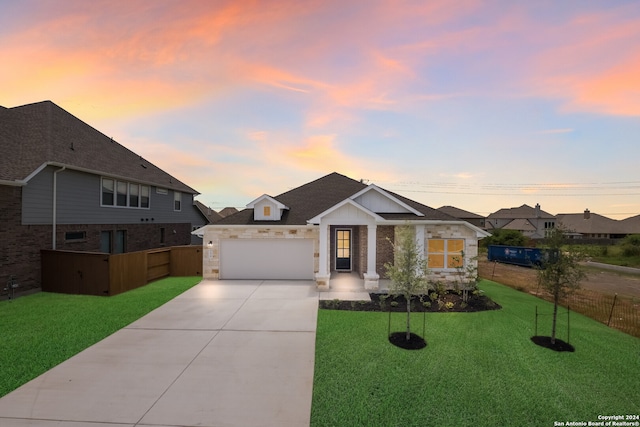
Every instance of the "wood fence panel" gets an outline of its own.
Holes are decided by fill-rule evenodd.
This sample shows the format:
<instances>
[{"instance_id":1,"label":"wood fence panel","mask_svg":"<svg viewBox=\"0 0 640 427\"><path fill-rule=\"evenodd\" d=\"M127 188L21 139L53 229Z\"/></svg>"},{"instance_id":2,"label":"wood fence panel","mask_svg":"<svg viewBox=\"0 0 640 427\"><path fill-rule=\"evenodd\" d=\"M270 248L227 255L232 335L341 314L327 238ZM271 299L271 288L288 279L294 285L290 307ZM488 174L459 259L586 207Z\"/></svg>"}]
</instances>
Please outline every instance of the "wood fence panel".
<instances>
[{"instance_id":1,"label":"wood fence panel","mask_svg":"<svg viewBox=\"0 0 640 427\"><path fill-rule=\"evenodd\" d=\"M109 257L110 279L110 291L109 295L116 295L147 284L147 255L146 251L140 251L121 254L114 254Z\"/></svg>"},{"instance_id":2,"label":"wood fence panel","mask_svg":"<svg viewBox=\"0 0 640 427\"><path fill-rule=\"evenodd\" d=\"M201 276L202 274L203 259L202 248L201 246L177 246L171 248L170 259L170 264L171 268L170 273L171 276Z\"/></svg>"},{"instance_id":3,"label":"wood fence panel","mask_svg":"<svg viewBox=\"0 0 640 427\"><path fill-rule=\"evenodd\" d=\"M41 282L43 291L86 295L109 295L109 263L107 254L67 251L41 250L42 275Z\"/></svg>"},{"instance_id":4,"label":"wood fence panel","mask_svg":"<svg viewBox=\"0 0 640 427\"><path fill-rule=\"evenodd\" d=\"M73 294L96 295L101 296L116 295L141 286L158 279L169 276L202 276L202 246L182 246L181 247L165 248L111 255L102 253L45 250L41 250L42 291Z\"/></svg>"},{"instance_id":5,"label":"wood fence panel","mask_svg":"<svg viewBox=\"0 0 640 427\"><path fill-rule=\"evenodd\" d=\"M148 282L165 277L170 276L170 264L171 256L170 258L171 248L166 248L164 249L147 251L147 280Z\"/></svg>"}]
</instances>

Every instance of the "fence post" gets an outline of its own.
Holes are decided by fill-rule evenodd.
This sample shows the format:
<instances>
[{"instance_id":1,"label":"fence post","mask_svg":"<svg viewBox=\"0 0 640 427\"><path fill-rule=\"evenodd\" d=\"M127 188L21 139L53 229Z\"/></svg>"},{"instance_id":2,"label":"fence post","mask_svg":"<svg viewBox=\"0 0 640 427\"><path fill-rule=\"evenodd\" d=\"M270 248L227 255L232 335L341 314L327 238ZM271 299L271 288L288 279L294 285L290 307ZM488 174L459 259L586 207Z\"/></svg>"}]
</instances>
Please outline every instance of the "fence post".
<instances>
[{"instance_id":1,"label":"fence post","mask_svg":"<svg viewBox=\"0 0 640 427\"><path fill-rule=\"evenodd\" d=\"M537 332L538 320L538 308L536 304L535 309L535 331L534 336L538 336Z\"/></svg>"},{"instance_id":2,"label":"fence post","mask_svg":"<svg viewBox=\"0 0 640 427\"><path fill-rule=\"evenodd\" d=\"M617 297L617 292L614 296L614 297L610 313L609 318L607 324L607 326L610 326L610 323L614 309Z\"/></svg>"},{"instance_id":3,"label":"fence post","mask_svg":"<svg viewBox=\"0 0 640 427\"><path fill-rule=\"evenodd\" d=\"M569 345L570 341L570 307L568 303L567 305L567 342Z\"/></svg>"}]
</instances>

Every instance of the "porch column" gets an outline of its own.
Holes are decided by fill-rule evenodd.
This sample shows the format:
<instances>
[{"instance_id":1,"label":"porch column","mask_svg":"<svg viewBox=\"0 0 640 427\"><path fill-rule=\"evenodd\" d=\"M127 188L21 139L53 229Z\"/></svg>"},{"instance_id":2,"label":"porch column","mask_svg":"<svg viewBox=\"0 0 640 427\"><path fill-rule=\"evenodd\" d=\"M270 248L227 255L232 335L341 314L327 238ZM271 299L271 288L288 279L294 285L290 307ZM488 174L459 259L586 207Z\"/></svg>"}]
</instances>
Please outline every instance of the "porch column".
<instances>
[{"instance_id":1,"label":"porch column","mask_svg":"<svg viewBox=\"0 0 640 427\"><path fill-rule=\"evenodd\" d=\"M318 272L316 275L316 285L318 290L329 290L330 286L329 283L330 275L328 258L329 250L329 240L328 225L321 223L319 225L319 261Z\"/></svg>"},{"instance_id":2,"label":"porch column","mask_svg":"<svg viewBox=\"0 0 640 427\"><path fill-rule=\"evenodd\" d=\"M376 271L376 262L377 258L376 254L377 240L377 227L374 223L373 225L367 225L367 271L364 275L364 285L366 290L377 290L379 287L379 276Z\"/></svg>"},{"instance_id":3,"label":"porch column","mask_svg":"<svg viewBox=\"0 0 640 427\"><path fill-rule=\"evenodd\" d=\"M417 225L415 228L415 236L417 245L418 253L420 257L421 258L425 258L425 225Z\"/></svg>"}]
</instances>

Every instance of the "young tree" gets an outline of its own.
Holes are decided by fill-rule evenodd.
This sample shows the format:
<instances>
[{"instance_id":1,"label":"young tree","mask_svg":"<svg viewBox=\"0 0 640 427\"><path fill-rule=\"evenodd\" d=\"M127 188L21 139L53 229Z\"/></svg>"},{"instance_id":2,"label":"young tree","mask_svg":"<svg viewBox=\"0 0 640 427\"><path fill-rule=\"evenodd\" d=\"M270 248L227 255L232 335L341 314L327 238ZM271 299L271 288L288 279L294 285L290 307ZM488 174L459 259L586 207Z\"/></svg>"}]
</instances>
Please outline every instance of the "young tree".
<instances>
[{"instance_id":1,"label":"young tree","mask_svg":"<svg viewBox=\"0 0 640 427\"><path fill-rule=\"evenodd\" d=\"M561 228L553 228L547 237L548 258L538 270L538 276L539 284L552 294L554 305L552 325L551 344L555 346L556 338L556 330L558 306L561 298L569 294L579 288L579 283L585 276L585 274L578 264L582 259L582 255L574 251L562 249L563 239L565 230Z\"/></svg>"},{"instance_id":2,"label":"young tree","mask_svg":"<svg viewBox=\"0 0 640 427\"><path fill-rule=\"evenodd\" d=\"M386 275L391 280L390 293L403 296L407 302L406 341L410 340L410 321L411 307L410 303L412 295L420 294L427 292L429 287L427 261L422 254L418 245L413 227L405 225L396 227L395 236L395 242L389 242L392 244L394 253L394 263L385 263Z\"/></svg>"}]
</instances>

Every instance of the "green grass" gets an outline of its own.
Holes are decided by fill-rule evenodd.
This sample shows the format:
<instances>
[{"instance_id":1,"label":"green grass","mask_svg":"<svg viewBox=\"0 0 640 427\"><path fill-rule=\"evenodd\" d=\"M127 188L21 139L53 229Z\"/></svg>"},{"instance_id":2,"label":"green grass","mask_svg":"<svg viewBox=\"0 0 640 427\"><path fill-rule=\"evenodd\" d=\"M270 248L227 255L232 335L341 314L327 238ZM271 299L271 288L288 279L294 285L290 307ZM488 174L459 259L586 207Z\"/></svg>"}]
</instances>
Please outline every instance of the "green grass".
<instances>
[{"instance_id":1,"label":"green grass","mask_svg":"<svg viewBox=\"0 0 640 427\"><path fill-rule=\"evenodd\" d=\"M104 297L58 294L43 292L18 298L14 300L0 302L0 397L4 395L134 321L200 282L202 277L172 277L157 281L131 291L110 297Z\"/></svg>"},{"instance_id":2,"label":"green grass","mask_svg":"<svg viewBox=\"0 0 640 427\"><path fill-rule=\"evenodd\" d=\"M315 373L311 426L473 426L518 425L552 426L555 421L597 421L598 414L638 414L640 410L640 389L638 385L640 366L640 340L612 329L581 315L572 313L570 343L576 347L576 353L558 353L535 345L529 340L534 333L534 311L537 304L540 311L551 313L552 305L531 296L486 280L479 285L490 297L503 306L502 310L477 313L426 313L426 349L412 351L402 350L387 342L388 314L323 310L319 310L316 346ZM412 331L422 334L423 314L414 314ZM550 335L550 316L545 316L538 335ZM403 314L394 314L392 331L402 330ZM566 313L561 318L560 338L566 340Z\"/></svg>"}]
</instances>

